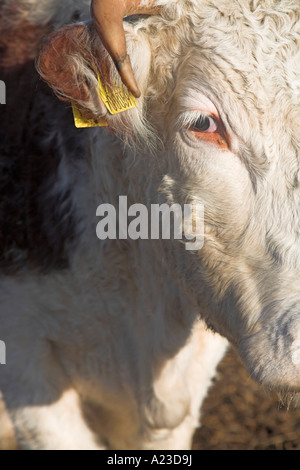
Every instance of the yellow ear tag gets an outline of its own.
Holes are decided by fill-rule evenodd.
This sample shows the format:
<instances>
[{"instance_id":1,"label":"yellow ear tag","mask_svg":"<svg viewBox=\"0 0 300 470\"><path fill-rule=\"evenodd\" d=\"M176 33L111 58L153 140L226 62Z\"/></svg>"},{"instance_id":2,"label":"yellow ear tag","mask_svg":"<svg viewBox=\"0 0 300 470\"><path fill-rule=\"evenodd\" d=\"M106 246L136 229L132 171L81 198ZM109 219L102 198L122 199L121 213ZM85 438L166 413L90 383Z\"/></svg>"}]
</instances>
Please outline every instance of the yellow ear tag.
<instances>
[{"instance_id":1,"label":"yellow ear tag","mask_svg":"<svg viewBox=\"0 0 300 470\"><path fill-rule=\"evenodd\" d=\"M115 81L112 86L107 84L108 83L103 83L99 74L96 71L98 80L99 88L99 95L109 112L113 115L120 113L133 108L137 106L136 100L132 94L123 83L119 81Z\"/></svg>"},{"instance_id":2,"label":"yellow ear tag","mask_svg":"<svg viewBox=\"0 0 300 470\"><path fill-rule=\"evenodd\" d=\"M93 67L97 76L99 86L98 91L100 97L111 115L114 115L133 108L137 106L136 100L132 94L124 84L115 82L112 86L102 82L101 78L95 67ZM107 120L95 118L90 119L86 118L79 108L74 103L72 104L75 123L76 128L99 127L108 126Z\"/></svg>"},{"instance_id":3,"label":"yellow ear tag","mask_svg":"<svg viewBox=\"0 0 300 470\"><path fill-rule=\"evenodd\" d=\"M101 127L105 127L109 125L105 119L97 118L89 118L85 117L82 111L73 103L72 103L75 125L78 128L82 128Z\"/></svg>"}]
</instances>

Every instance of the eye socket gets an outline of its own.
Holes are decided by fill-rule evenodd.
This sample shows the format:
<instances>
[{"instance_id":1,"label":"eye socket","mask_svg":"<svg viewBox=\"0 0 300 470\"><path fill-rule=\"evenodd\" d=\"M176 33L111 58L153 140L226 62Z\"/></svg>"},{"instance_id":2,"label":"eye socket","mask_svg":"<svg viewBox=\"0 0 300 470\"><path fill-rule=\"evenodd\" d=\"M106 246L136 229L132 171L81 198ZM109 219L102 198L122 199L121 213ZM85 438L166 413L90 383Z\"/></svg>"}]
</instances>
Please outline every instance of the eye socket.
<instances>
[{"instance_id":1,"label":"eye socket","mask_svg":"<svg viewBox=\"0 0 300 470\"><path fill-rule=\"evenodd\" d=\"M195 132L204 133L215 133L218 129L218 125L216 120L214 117L206 115L200 115L200 116L195 123L190 126L190 130Z\"/></svg>"},{"instance_id":2,"label":"eye socket","mask_svg":"<svg viewBox=\"0 0 300 470\"><path fill-rule=\"evenodd\" d=\"M216 145L219 149L226 150L230 150L230 138L227 133L223 123L217 112L213 114L206 113L200 111L194 110L184 114L179 122L180 127L183 128L193 143L196 141Z\"/></svg>"}]
</instances>

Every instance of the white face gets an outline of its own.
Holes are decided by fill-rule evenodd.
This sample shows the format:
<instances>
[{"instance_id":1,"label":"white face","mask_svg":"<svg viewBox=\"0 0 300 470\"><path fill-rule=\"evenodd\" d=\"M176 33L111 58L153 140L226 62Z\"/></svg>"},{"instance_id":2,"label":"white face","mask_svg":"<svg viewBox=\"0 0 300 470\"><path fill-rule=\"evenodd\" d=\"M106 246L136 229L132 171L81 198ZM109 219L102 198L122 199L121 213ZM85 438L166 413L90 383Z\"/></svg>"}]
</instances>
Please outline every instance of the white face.
<instances>
[{"instance_id":1,"label":"white face","mask_svg":"<svg viewBox=\"0 0 300 470\"><path fill-rule=\"evenodd\" d=\"M201 49L196 48L193 54L183 60L177 71L177 84L171 98L168 110L163 117L167 129L168 150L164 157L167 162L166 173L162 181L162 190L167 201L183 203L194 201L204 204L206 230L204 247L196 253L184 252L180 275L184 279L208 324L235 344L254 378L265 385L292 390L300 390L300 171L300 150L299 129L300 107L291 87L282 79L283 70L272 76L258 77L258 69L241 60L242 72L234 71L219 58L211 61L201 55ZM294 62L295 71L300 78L300 66Z\"/></svg>"}]
</instances>

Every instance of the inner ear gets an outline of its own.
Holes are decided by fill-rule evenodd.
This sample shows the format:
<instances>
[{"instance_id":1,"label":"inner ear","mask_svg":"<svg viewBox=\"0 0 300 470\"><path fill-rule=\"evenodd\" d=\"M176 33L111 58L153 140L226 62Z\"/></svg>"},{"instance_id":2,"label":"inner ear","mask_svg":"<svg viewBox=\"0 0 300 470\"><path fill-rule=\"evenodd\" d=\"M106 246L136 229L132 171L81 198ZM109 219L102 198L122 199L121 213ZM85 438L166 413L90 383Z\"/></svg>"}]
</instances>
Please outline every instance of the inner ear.
<instances>
[{"instance_id":1,"label":"inner ear","mask_svg":"<svg viewBox=\"0 0 300 470\"><path fill-rule=\"evenodd\" d=\"M68 26L49 35L43 43L37 63L38 70L43 79L53 88L59 98L65 100L82 102L82 104L87 103L91 100L91 93L87 81L86 72L86 68L81 65L85 62L88 68L93 62L93 56L92 51L87 47L91 42L91 26L87 24L82 23Z\"/></svg>"}]
</instances>

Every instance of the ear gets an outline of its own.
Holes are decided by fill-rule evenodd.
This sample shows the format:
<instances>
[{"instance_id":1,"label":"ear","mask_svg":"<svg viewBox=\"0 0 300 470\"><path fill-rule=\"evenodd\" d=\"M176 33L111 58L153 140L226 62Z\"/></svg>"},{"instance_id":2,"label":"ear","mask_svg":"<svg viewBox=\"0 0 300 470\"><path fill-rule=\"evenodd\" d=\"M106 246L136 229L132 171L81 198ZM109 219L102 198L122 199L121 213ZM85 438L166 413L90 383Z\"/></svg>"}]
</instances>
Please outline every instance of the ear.
<instances>
[{"instance_id":1,"label":"ear","mask_svg":"<svg viewBox=\"0 0 300 470\"><path fill-rule=\"evenodd\" d=\"M99 66L103 55L102 45L97 37L93 33L91 25L82 23L68 26L49 35L46 39L42 47L37 63L37 68L41 76L53 89L56 94L60 99L75 102L82 107L91 112L96 116L102 116L106 113L104 105L96 92L96 76L92 68L93 66ZM95 58L95 50L100 51Z\"/></svg>"},{"instance_id":2,"label":"ear","mask_svg":"<svg viewBox=\"0 0 300 470\"><path fill-rule=\"evenodd\" d=\"M115 66L103 45L97 32L92 22L67 26L53 33L47 37L42 47L37 63L37 67L41 76L53 89L60 99L74 102L82 108L87 116L103 117L109 121L116 118L108 112L98 93L98 84L96 71L100 73L103 80L109 83L116 81L121 82ZM126 37L128 50L130 56L137 81L141 91L145 90L147 80L150 67L151 56L149 43L144 36L135 32L128 24ZM143 100L139 99L139 107Z\"/></svg>"}]
</instances>

